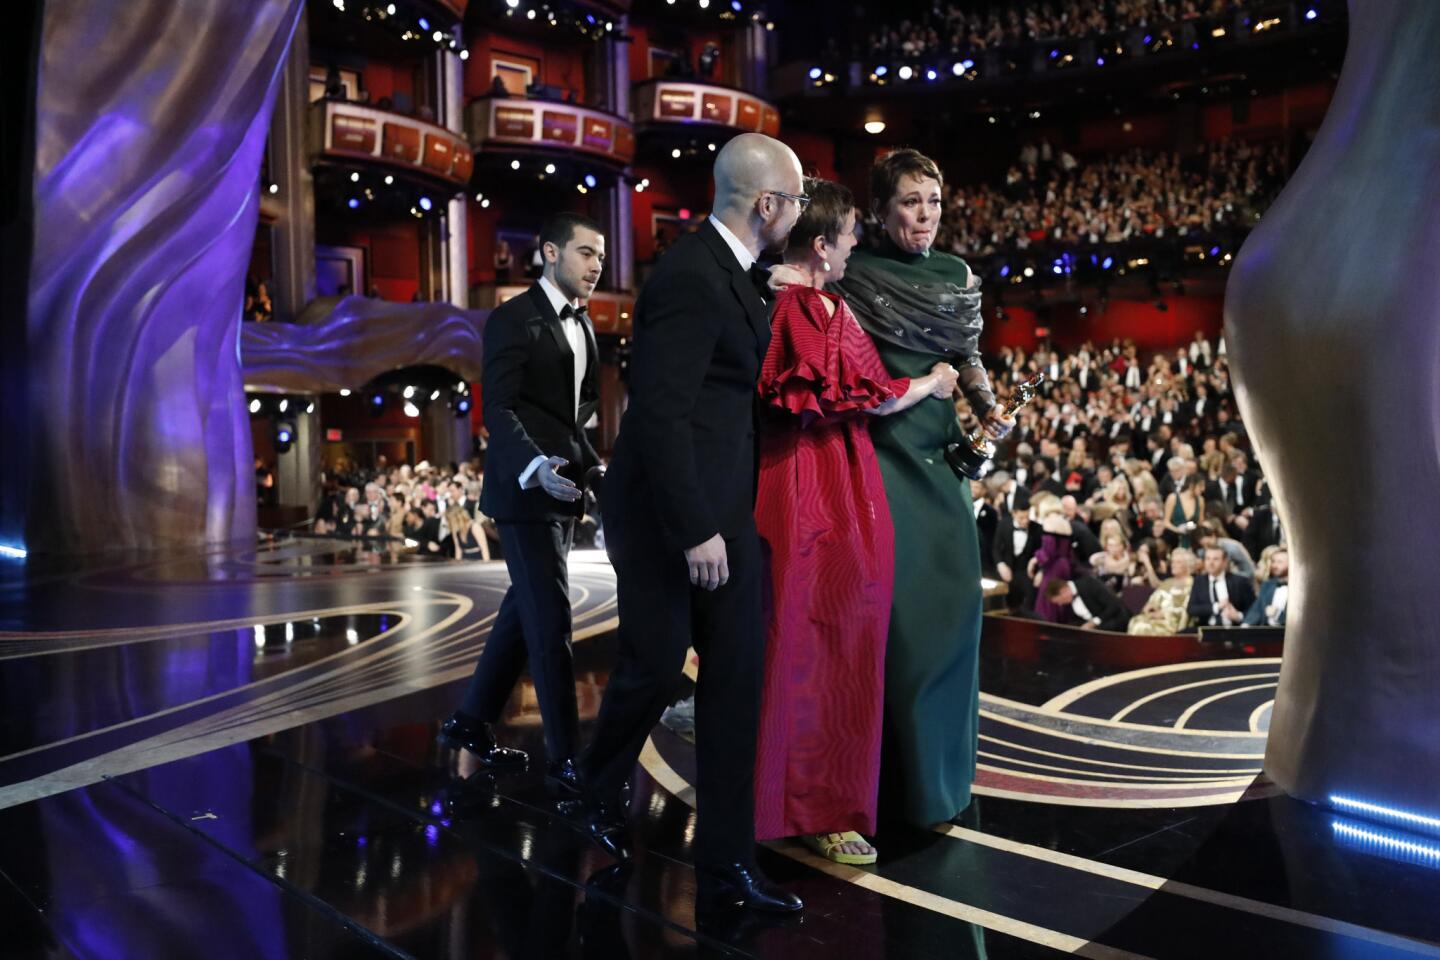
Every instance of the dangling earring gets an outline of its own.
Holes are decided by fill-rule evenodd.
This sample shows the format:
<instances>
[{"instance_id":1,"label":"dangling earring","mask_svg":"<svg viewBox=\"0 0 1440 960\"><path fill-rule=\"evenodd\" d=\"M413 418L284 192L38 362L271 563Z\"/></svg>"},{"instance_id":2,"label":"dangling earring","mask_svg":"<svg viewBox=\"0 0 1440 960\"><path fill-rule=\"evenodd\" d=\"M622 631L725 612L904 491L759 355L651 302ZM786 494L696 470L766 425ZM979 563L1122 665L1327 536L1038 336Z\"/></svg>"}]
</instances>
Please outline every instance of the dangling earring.
<instances>
[{"instance_id":1,"label":"dangling earring","mask_svg":"<svg viewBox=\"0 0 1440 960\"><path fill-rule=\"evenodd\" d=\"M822 268L825 272L829 272L831 269L828 259L822 262Z\"/></svg>"}]
</instances>

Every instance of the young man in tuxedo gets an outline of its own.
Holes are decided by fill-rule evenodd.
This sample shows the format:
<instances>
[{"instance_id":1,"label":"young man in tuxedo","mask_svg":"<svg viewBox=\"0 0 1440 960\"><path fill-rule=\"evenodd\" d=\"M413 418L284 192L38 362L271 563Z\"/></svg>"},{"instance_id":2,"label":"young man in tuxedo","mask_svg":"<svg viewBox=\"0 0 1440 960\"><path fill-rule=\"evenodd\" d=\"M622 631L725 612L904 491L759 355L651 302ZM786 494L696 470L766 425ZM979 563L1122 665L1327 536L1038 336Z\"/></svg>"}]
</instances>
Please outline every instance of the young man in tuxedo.
<instances>
[{"instance_id":1,"label":"young man in tuxedo","mask_svg":"<svg viewBox=\"0 0 1440 960\"><path fill-rule=\"evenodd\" d=\"M1249 578L1228 572L1229 559L1225 550L1217 545L1204 549L1204 570L1194 577L1188 612L1193 622L1200 626L1239 626L1255 600L1254 586Z\"/></svg>"},{"instance_id":2,"label":"young man in tuxedo","mask_svg":"<svg viewBox=\"0 0 1440 960\"><path fill-rule=\"evenodd\" d=\"M757 134L743 134L729 141L716 158L714 212L697 232L678 239L656 266L637 302L628 401L601 499L608 552L617 576L619 617L618 658L609 680L592 744L583 759L589 833L601 848L623 861L629 854L624 821L624 788L652 728L671 701L690 645L701 655L697 693L697 825L694 847L699 902L789 913L801 909L800 900L762 877L754 861L753 779L764 656L760 545L753 516L757 464L755 418L756 385L770 336L768 307L750 271L763 250L781 248L805 203L801 167L793 151L777 140Z\"/></svg>"},{"instance_id":3,"label":"young man in tuxedo","mask_svg":"<svg viewBox=\"0 0 1440 960\"><path fill-rule=\"evenodd\" d=\"M598 355L595 337L584 306L598 282L605 259L605 239L597 223L578 214L562 213L550 219L541 230L542 275L530 289L492 311L485 324L482 393L489 446L479 509L496 522L511 582L459 709L444 724L438 737L444 745L472 750L484 768L522 767L528 758L523 752L497 745L491 731L528 660L544 725L548 783L561 794L578 795L578 720L571 650L571 608L568 583L568 556L581 509L585 476L599 461L583 430L598 402Z\"/></svg>"},{"instance_id":4,"label":"young man in tuxedo","mask_svg":"<svg viewBox=\"0 0 1440 960\"><path fill-rule=\"evenodd\" d=\"M1101 630L1113 632L1124 632L1128 626L1130 615L1119 598L1101 581L1092 575L1080 575L1070 580L1055 579L1048 583L1045 591L1047 599L1058 607L1069 608L1071 616L1066 622L1086 630Z\"/></svg>"}]
</instances>

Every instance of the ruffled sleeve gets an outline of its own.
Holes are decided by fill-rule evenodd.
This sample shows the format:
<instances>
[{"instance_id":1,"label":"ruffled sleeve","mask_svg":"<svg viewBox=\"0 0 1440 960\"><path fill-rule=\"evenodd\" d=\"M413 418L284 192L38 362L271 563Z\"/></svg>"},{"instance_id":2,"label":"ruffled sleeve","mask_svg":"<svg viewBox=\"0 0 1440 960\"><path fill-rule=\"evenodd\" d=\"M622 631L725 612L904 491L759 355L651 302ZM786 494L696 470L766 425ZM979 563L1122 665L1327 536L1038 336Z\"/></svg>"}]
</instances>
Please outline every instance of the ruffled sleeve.
<instances>
[{"instance_id":1,"label":"ruffled sleeve","mask_svg":"<svg viewBox=\"0 0 1440 960\"><path fill-rule=\"evenodd\" d=\"M821 293L809 287L789 288L779 295L771 324L771 339L759 381L759 391L765 403L800 417L802 426L872 408L908 391L909 378L891 379L867 335L860 328L841 299L832 315L826 310Z\"/></svg>"}]
</instances>

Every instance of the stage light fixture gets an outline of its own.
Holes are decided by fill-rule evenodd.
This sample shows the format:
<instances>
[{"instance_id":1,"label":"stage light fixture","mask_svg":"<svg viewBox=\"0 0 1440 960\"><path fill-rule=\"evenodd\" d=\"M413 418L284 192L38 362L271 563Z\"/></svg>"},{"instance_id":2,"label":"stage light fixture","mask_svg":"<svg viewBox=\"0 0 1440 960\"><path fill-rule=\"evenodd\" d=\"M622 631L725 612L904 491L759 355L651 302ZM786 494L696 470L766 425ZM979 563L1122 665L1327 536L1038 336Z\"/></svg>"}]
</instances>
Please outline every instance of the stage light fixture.
<instances>
[{"instance_id":1,"label":"stage light fixture","mask_svg":"<svg viewBox=\"0 0 1440 960\"><path fill-rule=\"evenodd\" d=\"M379 416L383 411L386 401L384 393L379 391L372 391L369 396L367 406L368 412L373 416Z\"/></svg>"},{"instance_id":2,"label":"stage light fixture","mask_svg":"<svg viewBox=\"0 0 1440 960\"><path fill-rule=\"evenodd\" d=\"M927 70L926 75L926 80L934 82L938 77L937 71L932 68Z\"/></svg>"},{"instance_id":3,"label":"stage light fixture","mask_svg":"<svg viewBox=\"0 0 1440 960\"><path fill-rule=\"evenodd\" d=\"M884 65L880 65L875 68L874 74L878 77L884 77L888 72L888 67Z\"/></svg>"},{"instance_id":4,"label":"stage light fixture","mask_svg":"<svg viewBox=\"0 0 1440 960\"><path fill-rule=\"evenodd\" d=\"M536 19L536 11L533 9L531 9L526 12L527 19L532 20Z\"/></svg>"},{"instance_id":5,"label":"stage light fixture","mask_svg":"<svg viewBox=\"0 0 1440 960\"><path fill-rule=\"evenodd\" d=\"M821 77L823 72L820 67L812 67L809 73L810 79L817 80Z\"/></svg>"},{"instance_id":6,"label":"stage light fixture","mask_svg":"<svg viewBox=\"0 0 1440 960\"><path fill-rule=\"evenodd\" d=\"M391 185L394 183L394 179L393 175L386 175L383 182L387 185Z\"/></svg>"},{"instance_id":7,"label":"stage light fixture","mask_svg":"<svg viewBox=\"0 0 1440 960\"><path fill-rule=\"evenodd\" d=\"M283 398L279 401L278 408L278 412L283 413L287 412L289 404L288 398Z\"/></svg>"},{"instance_id":8,"label":"stage light fixture","mask_svg":"<svg viewBox=\"0 0 1440 960\"><path fill-rule=\"evenodd\" d=\"M1010 274L1011 270L1009 264L1004 264L1000 270L999 275L1002 279L1007 278Z\"/></svg>"},{"instance_id":9,"label":"stage light fixture","mask_svg":"<svg viewBox=\"0 0 1440 960\"><path fill-rule=\"evenodd\" d=\"M732 0L731 5L732 10L737 13L742 12L742 3L738 0Z\"/></svg>"},{"instance_id":10,"label":"stage light fixture","mask_svg":"<svg viewBox=\"0 0 1440 960\"><path fill-rule=\"evenodd\" d=\"M864 123L863 127L866 132L874 135L878 135L884 132L886 125L884 121L876 120L872 120Z\"/></svg>"},{"instance_id":11,"label":"stage light fixture","mask_svg":"<svg viewBox=\"0 0 1440 960\"><path fill-rule=\"evenodd\" d=\"M355 209L359 207L360 203L359 199L352 197L347 202L348 207L351 209Z\"/></svg>"},{"instance_id":12,"label":"stage light fixture","mask_svg":"<svg viewBox=\"0 0 1440 960\"><path fill-rule=\"evenodd\" d=\"M464 396L457 397L452 405L456 418L463 418L469 414L471 407L471 402L469 398Z\"/></svg>"},{"instance_id":13,"label":"stage light fixture","mask_svg":"<svg viewBox=\"0 0 1440 960\"><path fill-rule=\"evenodd\" d=\"M708 9L709 5L709 0L698 0L699 8L703 10Z\"/></svg>"},{"instance_id":14,"label":"stage light fixture","mask_svg":"<svg viewBox=\"0 0 1440 960\"><path fill-rule=\"evenodd\" d=\"M419 27L423 30L430 30L430 25L427 19L422 17L417 20Z\"/></svg>"},{"instance_id":15,"label":"stage light fixture","mask_svg":"<svg viewBox=\"0 0 1440 960\"><path fill-rule=\"evenodd\" d=\"M491 201L487 198L481 201L481 208L489 208Z\"/></svg>"},{"instance_id":16,"label":"stage light fixture","mask_svg":"<svg viewBox=\"0 0 1440 960\"><path fill-rule=\"evenodd\" d=\"M953 65L952 70L953 75L957 76L962 76L965 71L963 64L958 62Z\"/></svg>"},{"instance_id":17,"label":"stage light fixture","mask_svg":"<svg viewBox=\"0 0 1440 960\"><path fill-rule=\"evenodd\" d=\"M717 150L717 144L713 143L706 144L709 151L714 152Z\"/></svg>"},{"instance_id":18,"label":"stage light fixture","mask_svg":"<svg viewBox=\"0 0 1440 960\"><path fill-rule=\"evenodd\" d=\"M671 154L672 158L678 159L682 156L682 151L678 148L673 148Z\"/></svg>"},{"instance_id":19,"label":"stage light fixture","mask_svg":"<svg viewBox=\"0 0 1440 960\"><path fill-rule=\"evenodd\" d=\"M598 180L593 174L587 173L583 178L585 186L590 188L594 188L598 185Z\"/></svg>"},{"instance_id":20,"label":"stage light fixture","mask_svg":"<svg viewBox=\"0 0 1440 960\"><path fill-rule=\"evenodd\" d=\"M1033 267L1026 266L1023 271L1023 275L1027 278L1033 277L1035 273Z\"/></svg>"},{"instance_id":21,"label":"stage light fixture","mask_svg":"<svg viewBox=\"0 0 1440 960\"><path fill-rule=\"evenodd\" d=\"M248 409L251 414L258 414L262 407L262 403L259 398L255 398L250 401Z\"/></svg>"},{"instance_id":22,"label":"stage light fixture","mask_svg":"<svg viewBox=\"0 0 1440 960\"><path fill-rule=\"evenodd\" d=\"M360 175L359 172L352 172L350 176L351 182L358 183L360 179Z\"/></svg>"},{"instance_id":23,"label":"stage light fixture","mask_svg":"<svg viewBox=\"0 0 1440 960\"><path fill-rule=\"evenodd\" d=\"M909 80L913 75L913 69L907 65L901 67L899 70L899 77L903 80Z\"/></svg>"},{"instance_id":24,"label":"stage light fixture","mask_svg":"<svg viewBox=\"0 0 1440 960\"><path fill-rule=\"evenodd\" d=\"M1099 66L1105 66L1105 60L1103 56L1101 57L1097 57L1096 64Z\"/></svg>"},{"instance_id":25,"label":"stage light fixture","mask_svg":"<svg viewBox=\"0 0 1440 960\"><path fill-rule=\"evenodd\" d=\"M279 190L279 186L278 183L271 182L268 188L268 192L272 195L278 194Z\"/></svg>"},{"instance_id":26,"label":"stage light fixture","mask_svg":"<svg viewBox=\"0 0 1440 960\"><path fill-rule=\"evenodd\" d=\"M429 212L432 208L433 204L429 197L422 196L419 201L419 206L424 210Z\"/></svg>"},{"instance_id":27,"label":"stage light fixture","mask_svg":"<svg viewBox=\"0 0 1440 960\"><path fill-rule=\"evenodd\" d=\"M342 397L347 397L351 396L352 392L349 388L341 388L339 391L339 395Z\"/></svg>"},{"instance_id":28,"label":"stage light fixture","mask_svg":"<svg viewBox=\"0 0 1440 960\"><path fill-rule=\"evenodd\" d=\"M306 404L305 413L308 414L313 414L315 407L315 403L313 400Z\"/></svg>"},{"instance_id":29,"label":"stage light fixture","mask_svg":"<svg viewBox=\"0 0 1440 960\"><path fill-rule=\"evenodd\" d=\"M554 174L556 171L555 164L551 163L546 165L544 169L547 174Z\"/></svg>"},{"instance_id":30,"label":"stage light fixture","mask_svg":"<svg viewBox=\"0 0 1440 960\"><path fill-rule=\"evenodd\" d=\"M588 190L584 184L582 183L576 185L577 191L582 194L588 194Z\"/></svg>"},{"instance_id":31,"label":"stage light fixture","mask_svg":"<svg viewBox=\"0 0 1440 960\"><path fill-rule=\"evenodd\" d=\"M387 13L392 16L396 14L397 10L396 5L392 3L392 4L387 5Z\"/></svg>"},{"instance_id":32,"label":"stage light fixture","mask_svg":"<svg viewBox=\"0 0 1440 960\"><path fill-rule=\"evenodd\" d=\"M459 55L460 59L465 60L469 60L469 53L468 49L463 49L459 51Z\"/></svg>"},{"instance_id":33,"label":"stage light fixture","mask_svg":"<svg viewBox=\"0 0 1440 960\"><path fill-rule=\"evenodd\" d=\"M417 418L420 416L420 412L417 406L411 401L406 401L403 407L403 411L406 416L412 418Z\"/></svg>"},{"instance_id":34,"label":"stage light fixture","mask_svg":"<svg viewBox=\"0 0 1440 960\"><path fill-rule=\"evenodd\" d=\"M433 401L437 400L441 394L441 390L437 389L431 392L430 400Z\"/></svg>"},{"instance_id":35,"label":"stage light fixture","mask_svg":"<svg viewBox=\"0 0 1440 960\"><path fill-rule=\"evenodd\" d=\"M438 43L443 41L444 35L442 32L437 30L432 35L432 39Z\"/></svg>"},{"instance_id":36,"label":"stage light fixture","mask_svg":"<svg viewBox=\"0 0 1440 960\"><path fill-rule=\"evenodd\" d=\"M521 167L521 162L518 160L512 160L510 166L512 170L516 170L518 171Z\"/></svg>"},{"instance_id":37,"label":"stage light fixture","mask_svg":"<svg viewBox=\"0 0 1440 960\"><path fill-rule=\"evenodd\" d=\"M280 423L276 425L274 436L274 445L277 453L283 454L290 450L294 440L295 434L293 426L288 423Z\"/></svg>"},{"instance_id":38,"label":"stage light fixture","mask_svg":"<svg viewBox=\"0 0 1440 960\"><path fill-rule=\"evenodd\" d=\"M0 544L0 557L11 559L23 560L27 558L28 552L25 548L7 544Z\"/></svg>"},{"instance_id":39,"label":"stage light fixture","mask_svg":"<svg viewBox=\"0 0 1440 960\"><path fill-rule=\"evenodd\" d=\"M413 385L405 387L403 393L403 397L408 400L413 398L416 392L416 388Z\"/></svg>"},{"instance_id":40,"label":"stage light fixture","mask_svg":"<svg viewBox=\"0 0 1440 960\"><path fill-rule=\"evenodd\" d=\"M969 71L975 66L974 61L970 59L965 60L961 61L961 65L965 71Z\"/></svg>"},{"instance_id":41,"label":"stage light fixture","mask_svg":"<svg viewBox=\"0 0 1440 960\"><path fill-rule=\"evenodd\" d=\"M1305 12L1305 19L1308 21L1314 21L1318 16L1318 11L1313 8L1310 9Z\"/></svg>"}]
</instances>

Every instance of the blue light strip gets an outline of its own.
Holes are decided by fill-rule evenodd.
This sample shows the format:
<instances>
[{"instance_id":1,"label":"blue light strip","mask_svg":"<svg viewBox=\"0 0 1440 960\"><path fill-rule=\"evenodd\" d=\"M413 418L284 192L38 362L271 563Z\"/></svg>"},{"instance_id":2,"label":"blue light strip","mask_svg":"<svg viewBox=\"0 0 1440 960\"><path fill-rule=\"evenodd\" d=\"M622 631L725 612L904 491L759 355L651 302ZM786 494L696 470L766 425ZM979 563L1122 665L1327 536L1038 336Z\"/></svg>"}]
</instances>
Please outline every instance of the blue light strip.
<instances>
[{"instance_id":1,"label":"blue light strip","mask_svg":"<svg viewBox=\"0 0 1440 960\"><path fill-rule=\"evenodd\" d=\"M1339 809L1368 818L1395 823L1410 828L1416 828L1430 832L1440 833L1440 818L1413 813L1386 806L1331 793L1328 798L1330 804Z\"/></svg>"},{"instance_id":2,"label":"blue light strip","mask_svg":"<svg viewBox=\"0 0 1440 960\"><path fill-rule=\"evenodd\" d=\"M1335 818L1331 824L1336 837L1343 845L1354 848L1364 853L1402 862L1440 869L1440 846L1420 842L1403 834L1399 834L1359 825Z\"/></svg>"},{"instance_id":3,"label":"blue light strip","mask_svg":"<svg viewBox=\"0 0 1440 960\"><path fill-rule=\"evenodd\" d=\"M27 551L23 548L0 544L0 557L11 559L26 559L28 555Z\"/></svg>"}]
</instances>

